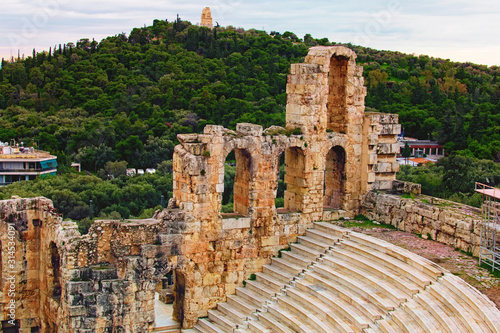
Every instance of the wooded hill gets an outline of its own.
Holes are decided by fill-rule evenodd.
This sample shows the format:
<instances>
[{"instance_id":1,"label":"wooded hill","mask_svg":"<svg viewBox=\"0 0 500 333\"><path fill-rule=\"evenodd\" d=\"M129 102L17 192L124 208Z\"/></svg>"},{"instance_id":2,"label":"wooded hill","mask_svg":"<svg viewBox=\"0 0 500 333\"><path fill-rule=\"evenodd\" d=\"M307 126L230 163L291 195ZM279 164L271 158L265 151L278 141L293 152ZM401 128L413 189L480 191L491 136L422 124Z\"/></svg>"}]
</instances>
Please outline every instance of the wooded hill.
<instances>
[{"instance_id":1,"label":"wooded hill","mask_svg":"<svg viewBox=\"0 0 500 333\"><path fill-rule=\"evenodd\" d=\"M219 124L233 129L238 122L249 122L264 125L285 125L286 79L291 63L302 62L309 47L316 45L334 45L326 39L316 39L308 34L301 38L290 32L281 33L239 29L231 27L204 28L179 19L173 22L155 20L152 26L133 29L129 35L122 34L106 38L99 42L87 39L50 48L48 52L33 52L32 56L12 62L3 61L0 73L0 141L14 140L57 154L61 172L67 172L70 161L80 161L84 170L103 174L107 161L127 161L129 167L154 168L162 161L170 160L178 133L200 132L206 124ZM357 52L359 65L363 65L368 93L366 101L367 109L399 114L406 135L422 139L430 138L443 143L448 153L483 159L500 162L500 70L498 66L489 67L473 64L346 45ZM141 209L128 210L140 215Z\"/></svg>"}]
</instances>

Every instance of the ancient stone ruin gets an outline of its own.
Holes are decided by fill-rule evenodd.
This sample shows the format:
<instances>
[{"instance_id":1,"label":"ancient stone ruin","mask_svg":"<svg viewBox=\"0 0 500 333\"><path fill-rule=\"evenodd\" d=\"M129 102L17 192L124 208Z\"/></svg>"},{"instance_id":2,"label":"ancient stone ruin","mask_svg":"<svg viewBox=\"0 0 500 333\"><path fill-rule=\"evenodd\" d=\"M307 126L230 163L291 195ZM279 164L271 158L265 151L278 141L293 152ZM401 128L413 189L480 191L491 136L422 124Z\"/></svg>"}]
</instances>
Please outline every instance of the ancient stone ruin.
<instances>
[{"instance_id":1,"label":"ancient stone ruin","mask_svg":"<svg viewBox=\"0 0 500 333\"><path fill-rule=\"evenodd\" d=\"M235 292L251 274L260 272L278 252L299 239L318 221L329 221L358 214L369 191L392 189L398 167L395 157L399 149L396 138L400 131L397 115L364 112L365 87L361 67L356 65L354 51L344 47L312 47L304 63L292 65L287 85L286 129L275 126L265 129L258 125L242 123L233 130L213 125L206 126L202 134L181 134L173 157L174 193L167 209L157 212L151 220L96 221L85 236L80 235L74 222L63 221L47 198L0 200L0 219L2 278L0 301L3 310L0 316L5 333L11 319L16 327L33 332L153 332L155 328L155 291L171 290L174 301L173 318L189 329ZM232 151L237 162L234 182L234 214L221 214L225 160ZM275 208L280 158L284 153L285 187L283 208ZM13 313L8 307L13 301L16 305Z\"/></svg>"},{"instance_id":2,"label":"ancient stone ruin","mask_svg":"<svg viewBox=\"0 0 500 333\"><path fill-rule=\"evenodd\" d=\"M213 28L213 20L211 15L211 11L209 7L205 7L202 11L200 25L201 26L207 27L211 29Z\"/></svg>"}]
</instances>

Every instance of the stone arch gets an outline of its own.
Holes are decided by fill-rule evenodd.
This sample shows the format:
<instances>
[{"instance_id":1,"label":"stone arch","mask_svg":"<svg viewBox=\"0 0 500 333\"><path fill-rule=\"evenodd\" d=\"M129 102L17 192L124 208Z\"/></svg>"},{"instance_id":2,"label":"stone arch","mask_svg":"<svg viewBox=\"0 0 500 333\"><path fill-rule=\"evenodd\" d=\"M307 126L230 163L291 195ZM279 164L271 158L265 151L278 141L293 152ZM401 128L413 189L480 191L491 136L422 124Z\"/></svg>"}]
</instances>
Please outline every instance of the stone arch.
<instances>
[{"instance_id":1,"label":"stone arch","mask_svg":"<svg viewBox=\"0 0 500 333\"><path fill-rule=\"evenodd\" d=\"M228 155L232 152L234 152L235 160L235 167L236 167L232 192L233 194L233 212L242 215L246 216L249 214L250 204L250 191L252 178L253 174L252 170L253 166L253 159L251 154L246 148L234 148L227 153L223 161L224 167ZM225 187L223 194L223 198L226 193L228 193ZM225 172L225 166L224 168L224 174Z\"/></svg>"},{"instance_id":2,"label":"stone arch","mask_svg":"<svg viewBox=\"0 0 500 333\"><path fill-rule=\"evenodd\" d=\"M328 75L328 87L327 112L327 129L337 133L341 133L345 134L347 131L348 118L347 120L347 80L349 61L349 57L343 56L333 55L330 60L330 67Z\"/></svg>"},{"instance_id":3,"label":"stone arch","mask_svg":"<svg viewBox=\"0 0 500 333\"><path fill-rule=\"evenodd\" d=\"M285 149L285 176L284 178L286 186L284 197L284 208L293 211L303 211L303 197L307 192L307 187L305 177L305 168L306 158L304 150L299 147L293 146Z\"/></svg>"},{"instance_id":4,"label":"stone arch","mask_svg":"<svg viewBox=\"0 0 500 333\"><path fill-rule=\"evenodd\" d=\"M325 208L341 209L345 198L344 198L346 190L346 172L345 168L346 160L346 153L343 147L337 145L329 150L326 156L325 164L324 189L323 204Z\"/></svg>"},{"instance_id":5,"label":"stone arch","mask_svg":"<svg viewBox=\"0 0 500 333\"><path fill-rule=\"evenodd\" d=\"M51 259L49 263L49 283L48 285L50 289L48 294L57 299L61 296L61 259L58 247L54 242L50 242L49 249L50 257Z\"/></svg>"}]
</instances>

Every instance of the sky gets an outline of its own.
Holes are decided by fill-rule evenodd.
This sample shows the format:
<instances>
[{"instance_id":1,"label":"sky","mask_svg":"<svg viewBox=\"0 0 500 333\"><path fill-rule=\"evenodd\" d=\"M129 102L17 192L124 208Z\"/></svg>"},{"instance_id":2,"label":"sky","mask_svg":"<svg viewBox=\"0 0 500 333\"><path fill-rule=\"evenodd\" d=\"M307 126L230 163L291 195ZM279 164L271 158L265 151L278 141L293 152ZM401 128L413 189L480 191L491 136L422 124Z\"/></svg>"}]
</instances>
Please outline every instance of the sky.
<instances>
[{"instance_id":1,"label":"sky","mask_svg":"<svg viewBox=\"0 0 500 333\"><path fill-rule=\"evenodd\" d=\"M301 38L308 33L317 38L327 37L331 41L356 44L382 50L389 50L428 55L463 62L467 61L490 66L500 65L500 1L496 0L353 0L347 1L325 0L273 0L140 0L2 0L0 16L0 56L7 59L20 53L30 56L34 47L37 51L47 50L52 46L70 42L76 43L81 38L100 40L106 37L124 32L128 35L133 28L152 24L154 19L174 21L177 14L183 19L195 24L199 23L202 9L208 5L211 9L213 19L221 25L280 32L291 31Z\"/></svg>"}]
</instances>

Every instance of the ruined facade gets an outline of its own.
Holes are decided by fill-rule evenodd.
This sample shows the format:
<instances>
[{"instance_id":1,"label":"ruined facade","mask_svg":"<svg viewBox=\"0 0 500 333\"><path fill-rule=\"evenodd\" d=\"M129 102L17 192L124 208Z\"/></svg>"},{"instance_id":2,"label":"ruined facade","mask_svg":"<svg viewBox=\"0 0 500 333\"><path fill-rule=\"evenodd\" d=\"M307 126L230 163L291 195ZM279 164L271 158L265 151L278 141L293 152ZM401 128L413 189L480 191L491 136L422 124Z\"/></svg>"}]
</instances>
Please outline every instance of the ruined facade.
<instances>
[{"instance_id":1,"label":"ruined facade","mask_svg":"<svg viewBox=\"0 0 500 333\"><path fill-rule=\"evenodd\" d=\"M209 7L205 7L202 11L200 25L201 26L207 27L211 29L213 28L213 20L211 15L211 11Z\"/></svg>"},{"instance_id":2,"label":"ruined facade","mask_svg":"<svg viewBox=\"0 0 500 333\"><path fill-rule=\"evenodd\" d=\"M252 273L259 271L280 250L296 240L315 221L357 215L367 191L390 189L398 168L395 158L399 148L395 138L400 131L396 115L363 112L366 89L363 84L362 68L355 63L356 53L344 47L312 47L304 63L292 65L287 85L286 128L274 126L264 130L260 125L238 124L235 131L212 125L206 126L202 134L184 134L178 136L180 143L175 149L173 160L174 195L167 209L156 213L153 219L137 221L96 221L87 235L80 236L75 223L62 221L46 198L14 199L0 202L0 220L3 268L9 263L5 249L10 240L15 246L15 296L9 296L9 285L3 280L0 302L4 309L13 298L16 304L15 323L18 327L43 332L151 332L155 329L154 292L162 289L162 282L168 274L173 275L174 317L187 329L230 294ZM234 181L234 214L221 214L226 156L232 152L235 156L236 174ZM284 154L285 177L284 208L275 208L280 157ZM0 315L2 322L9 320L9 312L5 309Z\"/></svg>"}]
</instances>

